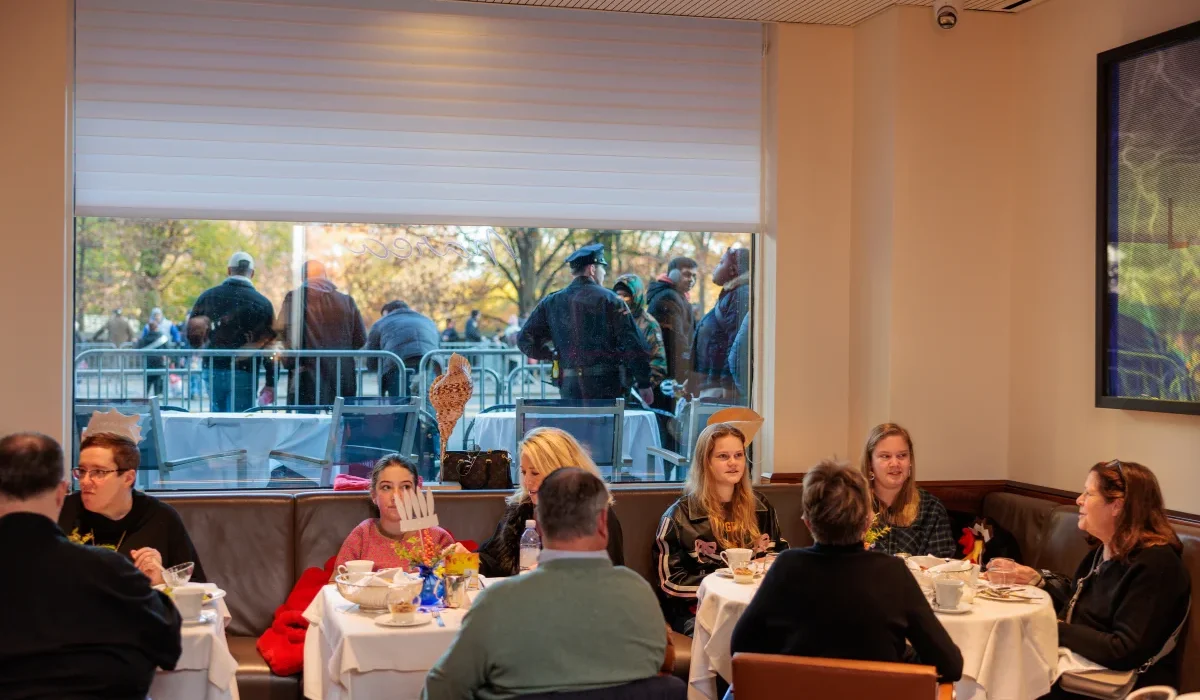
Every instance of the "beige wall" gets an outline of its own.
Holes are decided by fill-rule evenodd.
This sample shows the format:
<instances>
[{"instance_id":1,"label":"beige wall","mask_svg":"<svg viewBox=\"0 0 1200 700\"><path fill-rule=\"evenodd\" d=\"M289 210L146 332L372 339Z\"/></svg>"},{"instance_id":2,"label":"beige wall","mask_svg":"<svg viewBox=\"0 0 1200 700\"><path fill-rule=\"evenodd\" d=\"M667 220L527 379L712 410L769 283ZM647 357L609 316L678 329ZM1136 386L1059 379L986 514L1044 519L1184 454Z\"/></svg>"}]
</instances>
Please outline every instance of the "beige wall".
<instances>
[{"instance_id":1,"label":"beige wall","mask_svg":"<svg viewBox=\"0 0 1200 700\"><path fill-rule=\"evenodd\" d=\"M1007 436L1010 237L1013 205L1011 191L1016 165L1012 150L1012 58L1017 29L1012 16L971 12L953 33L935 29L928 8L896 7L855 27L855 65L851 273L850 410L846 421L855 452L873 424L895 421L911 430L920 452L919 473L922 478L1004 478L1007 467Z\"/></svg>"},{"instance_id":2,"label":"beige wall","mask_svg":"<svg viewBox=\"0 0 1200 700\"><path fill-rule=\"evenodd\" d=\"M67 375L70 263L67 233L70 191L67 131L71 60L71 0L38 0L38 2L0 2L0 90L5 106L0 112L0 211L4 212L3 245L5 272L0 278L0 328L6 329L0 347L0 434L18 430L38 430L57 437L63 436L66 411L64 396Z\"/></svg>"},{"instance_id":3,"label":"beige wall","mask_svg":"<svg viewBox=\"0 0 1200 700\"><path fill-rule=\"evenodd\" d=\"M852 147L853 30L845 28L782 24L774 30L768 79L774 82L775 129L768 181L773 181L777 194L771 207L768 225L776 268L774 313L771 319L775 348L773 404L773 466L775 471L801 471L834 451L844 455L848 441L847 427L849 360L846 351L849 335L848 279L850 266L850 154Z\"/></svg>"},{"instance_id":4,"label":"beige wall","mask_svg":"<svg viewBox=\"0 0 1200 700\"><path fill-rule=\"evenodd\" d=\"M1199 19L1200 3L1193 0L1053 0L1021 14L1019 127L1023 176L1018 184L1012 293L1010 477L1016 480L1078 490L1091 463L1116 457L1143 462L1155 470L1164 489L1168 507L1200 513L1200 417L1094 408L1094 310L1096 53Z\"/></svg>"}]
</instances>

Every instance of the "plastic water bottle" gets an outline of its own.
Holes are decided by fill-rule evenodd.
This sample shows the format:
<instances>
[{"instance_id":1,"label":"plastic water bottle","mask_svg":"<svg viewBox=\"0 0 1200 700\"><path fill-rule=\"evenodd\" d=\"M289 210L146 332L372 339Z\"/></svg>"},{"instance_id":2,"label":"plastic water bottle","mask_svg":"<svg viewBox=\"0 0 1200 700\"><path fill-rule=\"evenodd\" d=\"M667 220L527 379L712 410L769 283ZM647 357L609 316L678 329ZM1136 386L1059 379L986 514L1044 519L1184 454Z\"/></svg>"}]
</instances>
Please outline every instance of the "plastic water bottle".
<instances>
[{"instance_id":1,"label":"plastic water bottle","mask_svg":"<svg viewBox=\"0 0 1200 700\"><path fill-rule=\"evenodd\" d=\"M541 540L536 528L536 521L531 519L526 521L526 528L520 539L519 572L524 573L533 569L537 563L541 548Z\"/></svg>"}]
</instances>

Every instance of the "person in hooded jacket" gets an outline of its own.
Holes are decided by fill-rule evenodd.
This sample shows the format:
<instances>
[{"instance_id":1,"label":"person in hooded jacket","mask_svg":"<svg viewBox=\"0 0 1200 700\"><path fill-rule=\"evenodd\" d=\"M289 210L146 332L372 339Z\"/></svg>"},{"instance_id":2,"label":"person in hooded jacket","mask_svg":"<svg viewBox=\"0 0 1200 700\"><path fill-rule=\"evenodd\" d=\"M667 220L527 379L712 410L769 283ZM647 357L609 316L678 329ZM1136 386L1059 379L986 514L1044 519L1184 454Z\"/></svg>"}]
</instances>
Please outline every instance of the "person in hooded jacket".
<instances>
[{"instance_id":1,"label":"person in hooded jacket","mask_svg":"<svg viewBox=\"0 0 1200 700\"><path fill-rule=\"evenodd\" d=\"M406 368L416 371L419 367L420 361L425 354L439 347L439 333L434 321L412 309L402 300L393 300L383 306L381 318L371 327L364 350L382 350L394 353L402 359ZM403 368L396 367L394 362L383 361L380 371L380 380L383 396L408 396L408 387L401 385L400 379L404 375ZM367 367L373 370L380 361L369 358Z\"/></svg>"},{"instance_id":2,"label":"person in hooded jacket","mask_svg":"<svg viewBox=\"0 0 1200 700\"><path fill-rule=\"evenodd\" d=\"M617 279L612 289L628 306L636 326L643 335L650 350L651 387L656 389L667 376L667 361L662 332L659 322L645 309L645 285L637 274L624 274Z\"/></svg>"}]
</instances>

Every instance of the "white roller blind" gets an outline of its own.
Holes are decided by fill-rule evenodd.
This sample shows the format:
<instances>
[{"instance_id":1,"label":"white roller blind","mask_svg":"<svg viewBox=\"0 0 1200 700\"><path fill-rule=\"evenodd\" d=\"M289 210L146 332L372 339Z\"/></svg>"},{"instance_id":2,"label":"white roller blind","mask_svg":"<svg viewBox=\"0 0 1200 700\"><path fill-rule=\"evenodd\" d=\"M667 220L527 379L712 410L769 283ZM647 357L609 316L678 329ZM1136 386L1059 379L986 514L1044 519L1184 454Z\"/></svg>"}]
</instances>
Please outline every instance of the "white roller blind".
<instances>
[{"instance_id":1,"label":"white roller blind","mask_svg":"<svg viewBox=\"0 0 1200 700\"><path fill-rule=\"evenodd\" d=\"M432 224L473 224L743 231L758 230L760 192L761 29L759 24L421 0L77 0L76 209L78 215Z\"/></svg>"}]
</instances>

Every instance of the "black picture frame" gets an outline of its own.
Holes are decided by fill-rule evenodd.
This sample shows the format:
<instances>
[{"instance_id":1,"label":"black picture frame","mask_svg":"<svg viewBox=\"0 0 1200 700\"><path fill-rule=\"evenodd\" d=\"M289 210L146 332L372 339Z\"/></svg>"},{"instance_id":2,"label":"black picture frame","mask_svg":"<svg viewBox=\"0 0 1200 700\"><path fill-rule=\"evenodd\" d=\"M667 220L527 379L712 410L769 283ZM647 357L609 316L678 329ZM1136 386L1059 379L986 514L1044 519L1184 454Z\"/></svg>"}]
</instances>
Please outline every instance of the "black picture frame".
<instances>
[{"instance_id":1,"label":"black picture frame","mask_svg":"<svg viewBox=\"0 0 1200 700\"><path fill-rule=\"evenodd\" d=\"M1116 213L1116 201L1110 201L1111 179L1117 177L1110 158L1116 130L1110 127L1113 102L1111 91L1113 69L1123 62L1136 57L1200 38L1200 21L1198 21L1105 51L1097 55L1097 100L1096 227L1095 290L1096 294L1095 381L1095 407L1102 408L1180 414L1200 415L1200 401L1181 401L1115 396L1107 393L1110 364L1108 341L1111 329L1108 287L1109 277L1108 245L1110 220Z\"/></svg>"}]
</instances>

